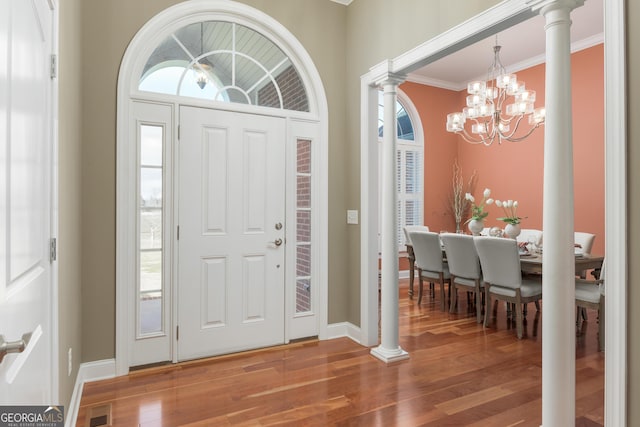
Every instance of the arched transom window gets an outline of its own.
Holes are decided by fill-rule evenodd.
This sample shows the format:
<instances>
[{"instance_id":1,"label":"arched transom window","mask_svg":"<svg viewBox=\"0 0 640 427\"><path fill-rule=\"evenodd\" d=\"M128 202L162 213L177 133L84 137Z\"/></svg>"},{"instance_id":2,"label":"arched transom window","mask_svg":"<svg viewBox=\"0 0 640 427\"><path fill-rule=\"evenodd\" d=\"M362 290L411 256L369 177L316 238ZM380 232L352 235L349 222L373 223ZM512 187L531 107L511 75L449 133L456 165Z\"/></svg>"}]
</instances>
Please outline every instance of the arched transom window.
<instances>
[{"instance_id":1,"label":"arched transom window","mask_svg":"<svg viewBox=\"0 0 640 427\"><path fill-rule=\"evenodd\" d=\"M184 26L167 37L154 51L145 65L137 88L142 91L198 98L210 100L308 112L309 104L304 85L290 58L270 40L252 29L235 23L220 21L205 21Z\"/></svg>"}]
</instances>

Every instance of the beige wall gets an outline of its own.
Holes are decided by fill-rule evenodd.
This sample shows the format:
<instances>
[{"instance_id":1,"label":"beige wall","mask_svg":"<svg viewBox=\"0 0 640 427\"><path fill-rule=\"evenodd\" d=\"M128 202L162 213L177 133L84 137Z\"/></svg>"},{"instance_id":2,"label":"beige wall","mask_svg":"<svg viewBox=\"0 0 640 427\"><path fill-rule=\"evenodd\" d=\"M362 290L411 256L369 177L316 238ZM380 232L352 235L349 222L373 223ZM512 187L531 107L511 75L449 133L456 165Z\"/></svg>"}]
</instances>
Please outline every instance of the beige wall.
<instances>
[{"instance_id":1,"label":"beige wall","mask_svg":"<svg viewBox=\"0 0 640 427\"><path fill-rule=\"evenodd\" d=\"M60 381L59 385L60 403L67 405L72 393L81 357L81 329L82 325L81 312L81 248L81 131L82 127L80 73L82 67L80 42L81 34L80 0L62 0L59 4L60 22L59 45L59 151L59 231L58 236L59 298L59 369ZM71 375L67 375L67 352L70 347L73 351L73 370Z\"/></svg>"},{"instance_id":2,"label":"beige wall","mask_svg":"<svg viewBox=\"0 0 640 427\"><path fill-rule=\"evenodd\" d=\"M640 335L638 331L640 324L640 313L637 309L640 303L640 288L637 283L640 278L640 265L637 261L640 257L640 225L637 220L640 216L640 149L640 123L637 119L640 115L640 82L637 78L640 74L640 29L637 24L640 19L640 5L638 1L627 0L627 26L627 65L628 103L627 117L628 129L628 191L628 228L629 232L628 245L628 302L627 307L628 319L627 323L628 349L628 394L627 398L628 416L628 426L640 426L640 406L636 403L640 401Z\"/></svg>"}]
</instances>

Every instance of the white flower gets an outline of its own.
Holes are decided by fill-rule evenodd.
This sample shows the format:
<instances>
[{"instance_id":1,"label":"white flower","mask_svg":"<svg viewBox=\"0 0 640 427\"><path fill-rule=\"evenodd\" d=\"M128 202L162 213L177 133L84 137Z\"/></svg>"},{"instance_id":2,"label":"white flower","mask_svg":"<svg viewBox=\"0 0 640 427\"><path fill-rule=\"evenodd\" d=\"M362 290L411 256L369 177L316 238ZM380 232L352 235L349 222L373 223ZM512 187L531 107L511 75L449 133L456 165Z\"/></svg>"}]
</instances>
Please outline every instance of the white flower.
<instances>
[{"instance_id":1,"label":"white flower","mask_svg":"<svg viewBox=\"0 0 640 427\"><path fill-rule=\"evenodd\" d=\"M516 208L518 207L518 202L516 201L513 202L513 207Z\"/></svg>"},{"instance_id":2,"label":"white flower","mask_svg":"<svg viewBox=\"0 0 640 427\"><path fill-rule=\"evenodd\" d=\"M501 207L503 206L503 203L499 200L495 200L495 202L496 206Z\"/></svg>"},{"instance_id":3,"label":"white flower","mask_svg":"<svg viewBox=\"0 0 640 427\"><path fill-rule=\"evenodd\" d=\"M470 201L473 202L475 201L474 197L470 193L466 193L465 195L465 199Z\"/></svg>"},{"instance_id":4,"label":"white flower","mask_svg":"<svg viewBox=\"0 0 640 427\"><path fill-rule=\"evenodd\" d=\"M491 192L489 188L487 188L485 189L483 194L484 198L486 198L490 197Z\"/></svg>"},{"instance_id":5,"label":"white flower","mask_svg":"<svg viewBox=\"0 0 640 427\"><path fill-rule=\"evenodd\" d=\"M491 198L490 198L486 200L486 204L489 205L490 205L495 201Z\"/></svg>"},{"instance_id":6,"label":"white flower","mask_svg":"<svg viewBox=\"0 0 640 427\"><path fill-rule=\"evenodd\" d=\"M510 208L513 206L513 200L508 200L507 203L507 207Z\"/></svg>"}]
</instances>

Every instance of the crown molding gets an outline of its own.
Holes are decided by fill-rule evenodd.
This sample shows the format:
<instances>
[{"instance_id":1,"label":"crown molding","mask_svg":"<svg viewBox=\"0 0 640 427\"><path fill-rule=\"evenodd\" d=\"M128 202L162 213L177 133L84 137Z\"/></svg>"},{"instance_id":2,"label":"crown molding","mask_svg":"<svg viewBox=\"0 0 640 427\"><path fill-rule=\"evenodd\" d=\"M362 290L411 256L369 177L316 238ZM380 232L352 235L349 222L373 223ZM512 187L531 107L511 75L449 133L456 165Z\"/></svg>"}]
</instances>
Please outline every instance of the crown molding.
<instances>
[{"instance_id":1,"label":"crown molding","mask_svg":"<svg viewBox=\"0 0 640 427\"><path fill-rule=\"evenodd\" d=\"M341 4L345 6L349 6L353 1L354 0L330 0L332 1L336 3L337 3Z\"/></svg>"},{"instance_id":2,"label":"crown molding","mask_svg":"<svg viewBox=\"0 0 640 427\"><path fill-rule=\"evenodd\" d=\"M423 76L414 73L410 73L407 77L407 81L455 91L460 91L466 89L467 82L460 83L436 79ZM545 54L540 54L519 62L506 66L507 71L511 73L515 73L546 62ZM604 43L604 33L600 33L572 43L570 48L572 53L578 52L585 49ZM469 81L486 79L486 75L483 75L469 80Z\"/></svg>"}]
</instances>

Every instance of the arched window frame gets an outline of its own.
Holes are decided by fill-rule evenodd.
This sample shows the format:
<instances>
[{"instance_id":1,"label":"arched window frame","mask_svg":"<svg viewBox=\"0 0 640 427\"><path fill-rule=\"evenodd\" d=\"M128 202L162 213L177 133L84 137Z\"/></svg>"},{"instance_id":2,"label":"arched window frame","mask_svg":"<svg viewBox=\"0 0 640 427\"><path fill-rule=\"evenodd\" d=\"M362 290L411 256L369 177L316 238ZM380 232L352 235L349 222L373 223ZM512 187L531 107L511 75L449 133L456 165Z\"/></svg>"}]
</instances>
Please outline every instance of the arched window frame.
<instances>
[{"instance_id":1,"label":"arched window frame","mask_svg":"<svg viewBox=\"0 0 640 427\"><path fill-rule=\"evenodd\" d=\"M397 101L405 110L413 128L413 140L408 140L398 137L397 142L398 190L398 248L399 252L404 252L406 243L403 228L407 225L420 225L424 224L424 187L425 189L424 158L425 149L423 128L417 109L407 94L400 89L397 89ZM411 152L416 153L421 162L419 174L420 191L413 193L407 193L405 182L403 178L407 176L406 169L406 152ZM406 214L406 205L402 204L409 200L413 200L420 208L419 216L408 224ZM379 134L378 141L378 147L381 147L383 135ZM380 222L381 218L378 218L378 236L380 235ZM381 170L381 160L379 155L378 158L379 170ZM380 194L378 198L380 204L382 198ZM380 240L378 237L378 247L380 248ZM378 185L379 191L380 193L380 185Z\"/></svg>"}]
</instances>

